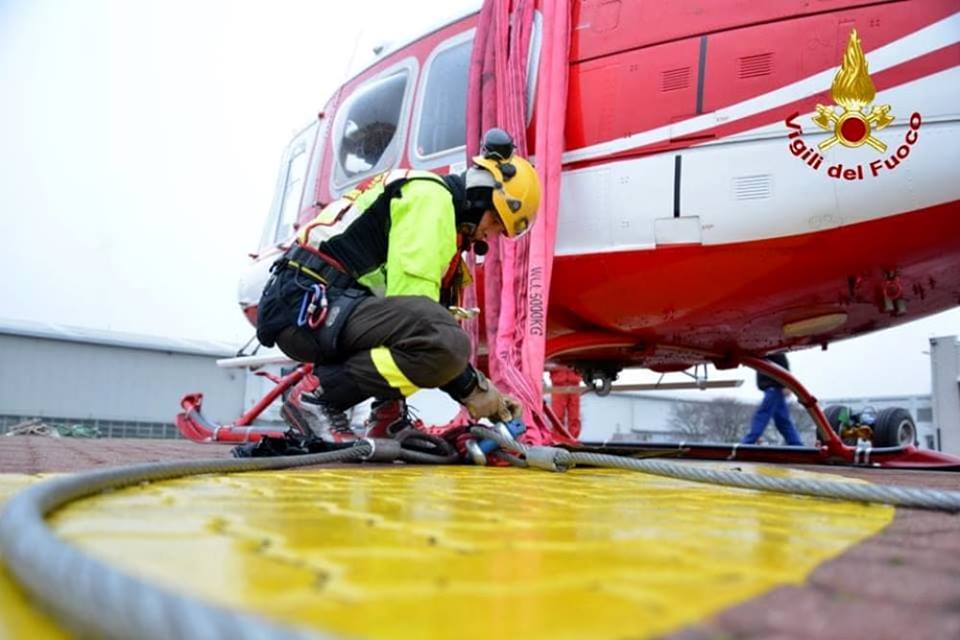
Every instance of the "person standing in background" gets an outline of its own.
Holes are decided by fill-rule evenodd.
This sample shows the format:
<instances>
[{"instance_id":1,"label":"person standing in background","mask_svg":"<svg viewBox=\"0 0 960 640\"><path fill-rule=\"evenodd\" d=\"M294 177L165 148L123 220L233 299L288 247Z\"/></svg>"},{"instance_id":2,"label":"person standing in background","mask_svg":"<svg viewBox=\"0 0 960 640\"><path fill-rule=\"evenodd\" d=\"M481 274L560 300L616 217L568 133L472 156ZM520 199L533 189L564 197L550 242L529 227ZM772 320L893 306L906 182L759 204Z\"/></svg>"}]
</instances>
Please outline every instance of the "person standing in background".
<instances>
[{"instance_id":1,"label":"person standing in background","mask_svg":"<svg viewBox=\"0 0 960 640\"><path fill-rule=\"evenodd\" d=\"M750 430L746 436L741 440L741 444L755 444L763 434L772 416L775 425L789 446L804 446L789 412L786 397L789 393L779 382L758 370L757 375L757 386L764 393L764 397L753 417ZM769 355L765 359L789 371L789 364L785 353Z\"/></svg>"}]
</instances>

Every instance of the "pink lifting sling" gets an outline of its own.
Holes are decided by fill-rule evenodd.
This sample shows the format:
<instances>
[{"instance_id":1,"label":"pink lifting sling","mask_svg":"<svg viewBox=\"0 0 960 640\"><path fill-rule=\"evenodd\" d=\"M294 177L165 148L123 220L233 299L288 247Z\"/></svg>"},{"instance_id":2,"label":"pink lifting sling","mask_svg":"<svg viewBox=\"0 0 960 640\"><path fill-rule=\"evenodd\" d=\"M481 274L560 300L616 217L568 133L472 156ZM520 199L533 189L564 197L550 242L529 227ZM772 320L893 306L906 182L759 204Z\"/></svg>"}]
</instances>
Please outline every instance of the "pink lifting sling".
<instances>
[{"instance_id":1,"label":"pink lifting sling","mask_svg":"<svg viewBox=\"0 0 960 640\"><path fill-rule=\"evenodd\" d=\"M531 444L571 441L571 437L545 415L542 390L545 355L546 323L559 201L567 87L570 22L570 0L545 1L542 11L542 40L535 95L535 164L542 183L540 214L530 233L516 241L500 239L492 243L484 262L485 288L484 303L490 377L501 390L521 400L528 430L522 439ZM534 17L534 0L488 0L480 11L470 68L467 123L467 155L477 155L483 132L492 127L501 127L513 135L519 155L528 156L526 121L527 58ZM477 336L477 322L471 322L474 344ZM476 297L473 289L466 295Z\"/></svg>"}]
</instances>

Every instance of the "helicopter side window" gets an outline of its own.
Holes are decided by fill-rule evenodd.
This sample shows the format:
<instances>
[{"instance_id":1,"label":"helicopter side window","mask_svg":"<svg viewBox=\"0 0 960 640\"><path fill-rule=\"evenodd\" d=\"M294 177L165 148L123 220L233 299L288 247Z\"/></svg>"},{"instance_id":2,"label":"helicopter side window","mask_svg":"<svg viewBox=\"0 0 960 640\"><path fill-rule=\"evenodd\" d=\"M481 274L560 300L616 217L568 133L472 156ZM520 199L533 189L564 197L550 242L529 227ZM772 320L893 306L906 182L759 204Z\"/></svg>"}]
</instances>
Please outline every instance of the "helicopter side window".
<instances>
[{"instance_id":1,"label":"helicopter side window","mask_svg":"<svg viewBox=\"0 0 960 640\"><path fill-rule=\"evenodd\" d=\"M466 135L466 109L467 89L472 42L472 38L456 45L438 52L429 64L429 69L420 104L420 111L414 151L417 158L425 160L440 153L464 146Z\"/></svg>"},{"instance_id":2,"label":"helicopter side window","mask_svg":"<svg viewBox=\"0 0 960 640\"><path fill-rule=\"evenodd\" d=\"M407 69L402 69L397 72L375 80L355 93L338 116L337 143L335 151L336 164L333 183L338 187L342 187L364 176L387 169L394 163L399 154L401 136L397 135L405 105L405 98L409 73Z\"/></svg>"},{"instance_id":3,"label":"helicopter side window","mask_svg":"<svg viewBox=\"0 0 960 640\"><path fill-rule=\"evenodd\" d=\"M413 166L420 169L431 169L463 163L466 138L466 117L470 59L476 30L470 29L438 44L425 63L424 79L420 83L409 154ZM542 38L542 14L536 10L534 16L527 61L526 122L529 126L532 117Z\"/></svg>"}]
</instances>

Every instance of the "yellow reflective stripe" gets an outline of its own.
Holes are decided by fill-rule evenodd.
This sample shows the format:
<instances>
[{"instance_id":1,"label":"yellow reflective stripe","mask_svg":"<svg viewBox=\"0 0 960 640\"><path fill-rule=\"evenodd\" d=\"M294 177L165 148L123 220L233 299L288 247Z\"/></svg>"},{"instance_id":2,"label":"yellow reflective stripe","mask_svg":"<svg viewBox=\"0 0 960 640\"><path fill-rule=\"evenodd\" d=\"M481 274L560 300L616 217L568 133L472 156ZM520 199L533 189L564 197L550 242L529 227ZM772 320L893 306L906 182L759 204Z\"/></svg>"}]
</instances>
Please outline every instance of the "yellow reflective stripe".
<instances>
[{"instance_id":1,"label":"yellow reflective stripe","mask_svg":"<svg viewBox=\"0 0 960 640\"><path fill-rule=\"evenodd\" d=\"M319 274L311 269L293 260L289 260L288 265L296 269L305 273L325 285L329 284L327 280Z\"/></svg>"},{"instance_id":2,"label":"yellow reflective stripe","mask_svg":"<svg viewBox=\"0 0 960 640\"><path fill-rule=\"evenodd\" d=\"M418 389L405 375L396 364L392 355L387 347L377 347L371 350L371 357L374 365L378 372L387 382L392 387L400 391L406 397L415 393Z\"/></svg>"}]
</instances>

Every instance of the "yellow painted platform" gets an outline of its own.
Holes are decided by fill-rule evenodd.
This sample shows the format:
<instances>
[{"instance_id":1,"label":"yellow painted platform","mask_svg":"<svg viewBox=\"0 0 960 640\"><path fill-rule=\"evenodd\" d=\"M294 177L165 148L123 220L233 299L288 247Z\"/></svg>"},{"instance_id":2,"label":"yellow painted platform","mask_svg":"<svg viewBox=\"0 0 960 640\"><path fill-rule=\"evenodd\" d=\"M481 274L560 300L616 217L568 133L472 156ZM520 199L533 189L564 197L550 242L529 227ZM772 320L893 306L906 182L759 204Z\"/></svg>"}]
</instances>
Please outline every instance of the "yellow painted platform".
<instances>
[{"instance_id":1,"label":"yellow painted platform","mask_svg":"<svg viewBox=\"0 0 960 640\"><path fill-rule=\"evenodd\" d=\"M891 522L893 508L720 488L628 472L579 469L563 474L507 469L397 466L198 477L137 487L82 501L53 516L52 526L61 536L117 566L174 589L293 624L369 638L638 638L654 636L686 625L780 585L801 582L814 567ZM42 638L59 636L45 620L25 605L18 591L0 574L0 636ZM0 476L0 496L26 481L26 476ZM744 472L808 475L781 469L766 471L741 464Z\"/></svg>"}]
</instances>

